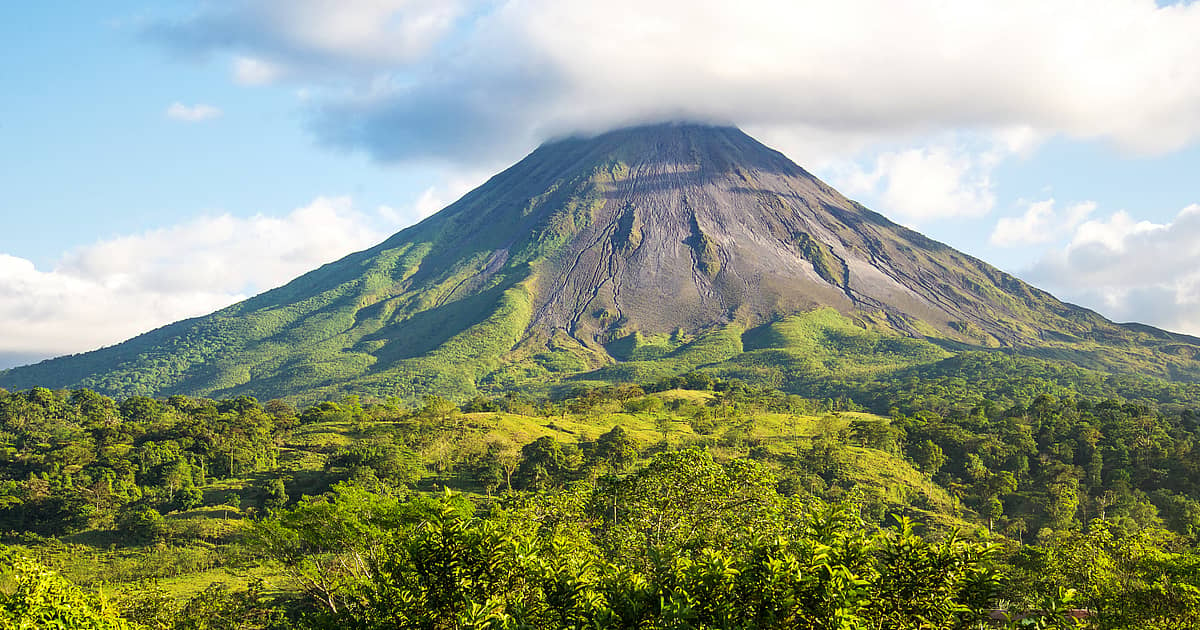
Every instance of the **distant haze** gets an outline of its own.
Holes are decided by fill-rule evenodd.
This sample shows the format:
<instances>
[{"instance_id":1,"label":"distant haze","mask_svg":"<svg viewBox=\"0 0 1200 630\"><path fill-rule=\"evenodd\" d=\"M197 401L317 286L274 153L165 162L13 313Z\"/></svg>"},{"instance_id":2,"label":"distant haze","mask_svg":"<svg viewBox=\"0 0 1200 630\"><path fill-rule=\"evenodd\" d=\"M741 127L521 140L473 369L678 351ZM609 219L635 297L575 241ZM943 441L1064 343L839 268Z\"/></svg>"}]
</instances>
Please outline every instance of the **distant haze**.
<instances>
[{"instance_id":1,"label":"distant haze","mask_svg":"<svg viewBox=\"0 0 1200 630\"><path fill-rule=\"evenodd\" d=\"M0 370L34 363L50 357L44 354L26 353L0 352Z\"/></svg>"}]
</instances>

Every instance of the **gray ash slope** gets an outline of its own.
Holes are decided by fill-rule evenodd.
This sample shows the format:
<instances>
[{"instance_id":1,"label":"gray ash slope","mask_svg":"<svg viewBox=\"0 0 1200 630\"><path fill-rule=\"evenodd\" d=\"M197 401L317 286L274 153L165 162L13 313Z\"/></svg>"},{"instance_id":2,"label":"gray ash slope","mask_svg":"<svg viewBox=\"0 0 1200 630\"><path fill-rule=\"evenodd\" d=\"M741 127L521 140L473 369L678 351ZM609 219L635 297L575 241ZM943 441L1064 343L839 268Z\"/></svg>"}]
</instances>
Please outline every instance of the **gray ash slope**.
<instances>
[{"instance_id":1,"label":"gray ash slope","mask_svg":"<svg viewBox=\"0 0 1200 630\"><path fill-rule=\"evenodd\" d=\"M667 123L548 143L432 217L375 246L307 274L286 285L205 317L172 324L119 345L0 373L0 386L12 389L34 386L85 386L116 395L319 396L347 392L410 396L429 389L465 396L576 376L617 362L642 340L670 337L669 348L677 348L716 331L745 332L795 314L827 306L875 332L932 340L948 348L999 348L1115 372L1142 372L1195 381L1200 340L1147 327L1114 324L1092 311L1069 305L985 263L898 225L839 194L785 157L734 128Z\"/></svg>"}]
</instances>

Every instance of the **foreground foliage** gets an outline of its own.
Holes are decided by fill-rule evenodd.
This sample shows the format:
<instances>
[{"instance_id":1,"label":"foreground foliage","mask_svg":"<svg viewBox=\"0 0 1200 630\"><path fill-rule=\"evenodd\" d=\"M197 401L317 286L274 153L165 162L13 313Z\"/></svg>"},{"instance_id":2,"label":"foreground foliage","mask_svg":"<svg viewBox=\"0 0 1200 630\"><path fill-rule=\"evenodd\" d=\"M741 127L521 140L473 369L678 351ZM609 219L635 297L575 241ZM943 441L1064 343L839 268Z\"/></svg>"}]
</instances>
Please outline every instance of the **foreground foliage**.
<instances>
[{"instance_id":1,"label":"foreground foliage","mask_svg":"<svg viewBox=\"0 0 1200 630\"><path fill-rule=\"evenodd\" d=\"M997 586L992 545L949 537L932 543L915 534L907 520L893 528L869 532L847 506L814 506L802 515L793 514L763 525L788 532L739 539L698 533L719 531L718 521L730 511L713 512L675 534L649 533L635 545L638 555L622 560L630 545L586 530L590 509L583 505L575 518L548 520L545 502L521 502L482 517L472 514L457 497L380 502L351 488L343 488L328 499L299 507L255 526L255 537L272 556L286 563L307 594L308 622L317 627L372 628L764 628L955 627L976 619ZM685 452L654 460L648 470L676 466L696 455ZM658 516L656 510L630 505L626 517L635 520ZM577 502L579 496L564 496L549 501ZM742 526L733 526L728 533L748 534ZM566 506L555 515L572 514Z\"/></svg>"},{"instance_id":2,"label":"foreground foliage","mask_svg":"<svg viewBox=\"0 0 1200 630\"><path fill-rule=\"evenodd\" d=\"M120 617L114 607L97 595L83 591L55 572L31 559L0 549L0 603L0 630L125 630L137 627Z\"/></svg>"},{"instance_id":3,"label":"foreground foliage","mask_svg":"<svg viewBox=\"0 0 1200 630\"><path fill-rule=\"evenodd\" d=\"M1185 628L1200 625L1200 562L1194 537L1200 524L1200 471L1196 471L1197 414L1189 401L1090 399L1037 384L1003 390L979 369L977 381L920 381L893 398L886 417L861 411L877 393L814 400L694 372L637 386L580 387L557 399L512 395L460 403L430 395L418 406L349 397L296 409L281 401L131 398L118 402L85 390L0 392L0 521L12 567L41 567L0 577L10 627L38 608L145 628L734 628L964 628L986 623L1026 627Z\"/></svg>"}]
</instances>

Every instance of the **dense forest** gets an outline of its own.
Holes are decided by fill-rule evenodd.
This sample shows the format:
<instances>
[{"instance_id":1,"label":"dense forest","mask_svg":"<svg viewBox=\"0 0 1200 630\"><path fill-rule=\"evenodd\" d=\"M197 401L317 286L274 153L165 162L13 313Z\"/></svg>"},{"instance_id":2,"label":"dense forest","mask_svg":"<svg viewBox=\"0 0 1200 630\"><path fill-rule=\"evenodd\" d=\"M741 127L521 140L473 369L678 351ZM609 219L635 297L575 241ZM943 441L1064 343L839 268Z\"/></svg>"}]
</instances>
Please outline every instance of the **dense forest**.
<instances>
[{"instance_id":1,"label":"dense forest","mask_svg":"<svg viewBox=\"0 0 1200 630\"><path fill-rule=\"evenodd\" d=\"M789 384L790 393L725 376L693 372L634 385L574 386L547 396L512 394L456 402L430 394L416 404L351 396L298 408L278 400L132 397L117 401L88 390L0 392L0 628L960 628L991 627L1200 628L1200 461L1196 456L1200 409L1193 387L1109 379L1027 358L966 353L933 369L857 385Z\"/></svg>"}]
</instances>

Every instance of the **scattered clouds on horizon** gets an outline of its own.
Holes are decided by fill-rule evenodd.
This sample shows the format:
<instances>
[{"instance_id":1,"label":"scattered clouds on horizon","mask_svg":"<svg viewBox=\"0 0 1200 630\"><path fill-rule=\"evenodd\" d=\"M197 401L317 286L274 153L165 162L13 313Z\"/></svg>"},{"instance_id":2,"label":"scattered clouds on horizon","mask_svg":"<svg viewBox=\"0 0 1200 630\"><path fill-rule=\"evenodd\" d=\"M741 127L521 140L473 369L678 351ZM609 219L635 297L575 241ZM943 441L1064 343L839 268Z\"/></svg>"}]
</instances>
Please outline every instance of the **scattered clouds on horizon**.
<instances>
[{"instance_id":1,"label":"scattered clouds on horizon","mask_svg":"<svg viewBox=\"0 0 1200 630\"><path fill-rule=\"evenodd\" d=\"M445 193L434 187L407 209L381 207L372 212L356 210L350 197L321 197L282 216L257 215L246 219L224 214L200 217L181 224L101 241L66 253L51 270L40 270L29 260L0 253L0 338L0 368L58 355L81 352L116 343L171 322L208 313L287 282L304 273L353 252L373 246L396 230L432 213L428 205L439 203Z\"/></svg>"},{"instance_id":2,"label":"scattered clouds on horizon","mask_svg":"<svg viewBox=\"0 0 1200 630\"><path fill-rule=\"evenodd\" d=\"M854 161L833 162L825 167L833 184L849 196L872 198L889 213L912 221L917 224L935 219L953 217L981 217L991 212L997 202L991 175L996 166L1009 157L1026 151L1026 145L1015 145L1010 139L1011 132L982 138L951 138L899 149L880 151L867 165Z\"/></svg>"},{"instance_id":3,"label":"scattered clouds on horizon","mask_svg":"<svg viewBox=\"0 0 1200 630\"><path fill-rule=\"evenodd\" d=\"M1171 330L1200 336L1200 203L1183 208L1170 223L1160 224L1137 220L1122 210L1104 219L1087 220L1077 226L1068 245L1049 253L1021 276L1065 300L1095 309L1116 321L1145 322Z\"/></svg>"},{"instance_id":4,"label":"scattered clouds on horizon","mask_svg":"<svg viewBox=\"0 0 1200 630\"><path fill-rule=\"evenodd\" d=\"M189 106L179 102L173 102L166 110L167 117L176 120L187 122L199 122L216 118L222 115L223 112L217 107L205 104L197 104Z\"/></svg>"},{"instance_id":5,"label":"scattered clouds on horizon","mask_svg":"<svg viewBox=\"0 0 1200 630\"><path fill-rule=\"evenodd\" d=\"M434 186L426 188L418 197L408 211L399 211L388 206L381 206L378 211L382 217L388 220L397 226L406 226L424 219L434 214L460 198L468 192L482 184L486 177L483 172L477 173L467 173L460 176L451 178L441 186Z\"/></svg>"},{"instance_id":6,"label":"scattered clouds on horizon","mask_svg":"<svg viewBox=\"0 0 1200 630\"><path fill-rule=\"evenodd\" d=\"M1055 210L1056 201L1052 198L1042 201L1025 203L1026 209L1025 213L1018 217L1001 217L990 235L990 242L994 245L1005 247L1050 243L1067 236L1097 208L1097 203L1093 201L1086 201L1069 205L1060 212Z\"/></svg>"}]
</instances>

